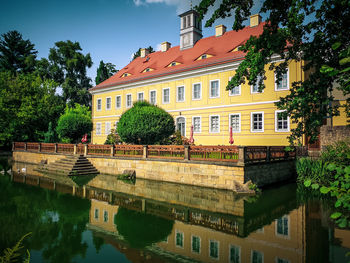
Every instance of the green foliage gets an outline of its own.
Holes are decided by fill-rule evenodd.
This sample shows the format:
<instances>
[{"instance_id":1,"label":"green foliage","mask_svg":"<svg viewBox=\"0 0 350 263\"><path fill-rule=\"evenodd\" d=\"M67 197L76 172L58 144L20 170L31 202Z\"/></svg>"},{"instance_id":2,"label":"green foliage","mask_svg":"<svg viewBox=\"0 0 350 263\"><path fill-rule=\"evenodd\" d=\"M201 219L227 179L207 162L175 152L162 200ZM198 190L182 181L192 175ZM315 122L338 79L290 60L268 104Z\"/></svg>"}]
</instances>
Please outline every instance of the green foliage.
<instances>
[{"instance_id":1,"label":"green foliage","mask_svg":"<svg viewBox=\"0 0 350 263\"><path fill-rule=\"evenodd\" d=\"M64 111L63 101L55 92L57 84L51 80L43 80L34 74L19 74L14 75L9 72L0 72L0 145L8 145L13 141L42 141L44 138L44 134L48 129L50 120L55 125L59 115Z\"/></svg>"},{"instance_id":2,"label":"green foliage","mask_svg":"<svg viewBox=\"0 0 350 263\"><path fill-rule=\"evenodd\" d=\"M101 60L98 68L97 69L97 74L95 79L96 85L97 85L110 77L119 70L116 70L115 65L111 63L106 63L106 64Z\"/></svg>"},{"instance_id":3,"label":"green foliage","mask_svg":"<svg viewBox=\"0 0 350 263\"><path fill-rule=\"evenodd\" d=\"M122 141L127 143L140 144L154 144L161 141L165 138L169 137L174 132L175 128L174 121L172 116L162 109L158 107L147 102L135 102L132 108L123 113L118 124L117 131Z\"/></svg>"},{"instance_id":4,"label":"green foliage","mask_svg":"<svg viewBox=\"0 0 350 263\"><path fill-rule=\"evenodd\" d=\"M65 113L61 115L58 121L57 127L56 129L57 133L61 139L65 139L65 141L69 140L71 142L78 143L85 133L91 133L92 127L91 113L88 107L77 104L76 103L74 108L66 106Z\"/></svg>"},{"instance_id":5,"label":"green foliage","mask_svg":"<svg viewBox=\"0 0 350 263\"><path fill-rule=\"evenodd\" d=\"M115 145L115 144L119 144L121 141L119 136L118 133L116 133L115 129L111 129L111 133L108 135L104 144Z\"/></svg>"},{"instance_id":6,"label":"green foliage","mask_svg":"<svg viewBox=\"0 0 350 263\"><path fill-rule=\"evenodd\" d=\"M5 263L18 262L18 259L22 256L21 249L22 251L24 247L21 244L25 238L31 234L32 233L28 233L21 237L21 239L11 248L6 248L3 253L5 255L1 256L0 257L0 261L1 263ZM29 263L30 259L30 255L29 250L26 250L27 256L27 258L23 260L23 262L27 262Z\"/></svg>"},{"instance_id":7,"label":"green foliage","mask_svg":"<svg viewBox=\"0 0 350 263\"><path fill-rule=\"evenodd\" d=\"M55 131L52 127L52 123L50 120L48 130L44 135L44 142L47 143L52 143L56 142L56 136Z\"/></svg>"},{"instance_id":8,"label":"green foliage","mask_svg":"<svg viewBox=\"0 0 350 263\"><path fill-rule=\"evenodd\" d=\"M328 195L335 200L334 205L336 211L331 216L336 222L339 227L350 227L350 162L349 158L350 154L350 148L349 141L341 141L327 147L321 155L320 159L315 160L304 158L297 160L296 168L298 175L298 180L303 183L305 187L309 188L310 187L324 195Z\"/></svg>"},{"instance_id":9,"label":"green foliage","mask_svg":"<svg viewBox=\"0 0 350 263\"><path fill-rule=\"evenodd\" d=\"M348 1L335 0L313 1L296 0L292 1L278 1L264 0L259 14L266 15L266 23L260 36L252 36L239 49L246 52L245 59L238 67L235 75L228 84L227 89L229 90L245 82L252 84L258 80L258 76L265 76L265 65L270 63L269 70L276 71L276 83L281 79L291 61L306 61L300 70L309 76L306 80L293 82L289 94L282 98L276 104L278 108L285 111L296 125L291 131L292 133L289 139L291 144L298 143L301 136L305 135L309 137L311 142L315 141L319 132L319 127L323 124L323 120L327 117L339 115L339 106L332 104L333 98L332 93L333 89L338 88L333 85L336 80L340 85L339 89L345 94L349 94L349 73L350 53L349 48L350 34L347 34L350 8ZM253 0L241 1L228 1L202 0L196 9L203 18L211 6L220 1L219 7L205 25L210 27L216 19L235 15L233 29L237 30L243 28L243 23L251 15ZM282 63L271 63L272 59L277 53L283 61ZM262 77L258 83L260 91L266 87ZM350 113L350 97L347 101L346 110ZM334 71L329 74L324 74L328 71Z\"/></svg>"},{"instance_id":10,"label":"green foliage","mask_svg":"<svg viewBox=\"0 0 350 263\"><path fill-rule=\"evenodd\" d=\"M34 71L35 61L37 53L38 52L34 49L34 45L28 40L24 40L19 32L14 30L1 35L0 42L0 72L9 71L13 74L18 72L21 73L29 73Z\"/></svg>"},{"instance_id":11,"label":"green foliage","mask_svg":"<svg viewBox=\"0 0 350 263\"><path fill-rule=\"evenodd\" d=\"M133 58L132 60L137 59L135 58L140 57L141 53L141 48L140 48L134 53ZM155 52L152 46L150 46L147 48L149 51L149 53L151 53Z\"/></svg>"},{"instance_id":12,"label":"green foliage","mask_svg":"<svg viewBox=\"0 0 350 263\"><path fill-rule=\"evenodd\" d=\"M87 106L90 105L91 97L88 90L91 86L91 79L87 77L87 68L92 67L92 62L90 54L84 55L81 53L82 49L80 46L79 42L73 42L69 40L65 41L60 41L55 43L55 47L50 49L49 58L49 72L41 74L50 76L58 83L61 85L63 92L63 98L71 107L76 103Z\"/></svg>"}]
</instances>

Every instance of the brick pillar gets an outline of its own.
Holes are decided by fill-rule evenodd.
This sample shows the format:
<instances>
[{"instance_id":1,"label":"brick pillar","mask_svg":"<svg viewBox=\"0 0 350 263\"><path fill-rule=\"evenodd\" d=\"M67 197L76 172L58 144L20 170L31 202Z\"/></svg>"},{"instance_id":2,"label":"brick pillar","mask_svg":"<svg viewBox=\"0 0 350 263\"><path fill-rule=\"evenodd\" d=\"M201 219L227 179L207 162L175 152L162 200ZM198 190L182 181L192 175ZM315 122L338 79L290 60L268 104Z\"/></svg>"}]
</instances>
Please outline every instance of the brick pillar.
<instances>
[{"instance_id":1,"label":"brick pillar","mask_svg":"<svg viewBox=\"0 0 350 263\"><path fill-rule=\"evenodd\" d=\"M111 157L115 156L114 155L114 145L111 145L110 154Z\"/></svg>"},{"instance_id":2,"label":"brick pillar","mask_svg":"<svg viewBox=\"0 0 350 263\"><path fill-rule=\"evenodd\" d=\"M242 146L238 146L238 160L237 164L242 165L244 165L246 160L246 147Z\"/></svg>"},{"instance_id":3,"label":"brick pillar","mask_svg":"<svg viewBox=\"0 0 350 263\"><path fill-rule=\"evenodd\" d=\"M184 145L184 160L190 160L190 146L188 145Z\"/></svg>"},{"instance_id":4,"label":"brick pillar","mask_svg":"<svg viewBox=\"0 0 350 263\"><path fill-rule=\"evenodd\" d=\"M88 146L86 143L84 146L84 156L87 156L88 152Z\"/></svg>"},{"instance_id":5,"label":"brick pillar","mask_svg":"<svg viewBox=\"0 0 350 263\"><path fill-rule=\"evenodd\" d=\"M77 144L74 144L74 148L73 153L75 156L77 153Z\"/></svg>"},{"instance_id":6,"label":"brick pillar","mask_svg":"<svg viewBox=\"0 0 350 263\"><path fill-rule=\"evenodd\" d=\"M143 145L143 157L141 158L146 159L148 156L148 146L147 145Z\"/></svg>"}]
</instances>

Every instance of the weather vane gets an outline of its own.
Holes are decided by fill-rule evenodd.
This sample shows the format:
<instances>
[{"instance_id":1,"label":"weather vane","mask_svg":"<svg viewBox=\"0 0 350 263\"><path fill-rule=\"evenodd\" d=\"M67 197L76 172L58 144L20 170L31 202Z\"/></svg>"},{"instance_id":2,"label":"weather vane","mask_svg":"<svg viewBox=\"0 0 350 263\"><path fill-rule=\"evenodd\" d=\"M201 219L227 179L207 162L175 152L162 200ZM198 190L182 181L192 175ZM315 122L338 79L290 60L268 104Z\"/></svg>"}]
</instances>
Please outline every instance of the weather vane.
<instances>
[{"instance_id":1,"label":"weather vane","mask_svg":"<svg viewBox=\"0 0 350 263\"><path fill-rule=\"evenodd\" d=\"M190 10L193 10L192 5L192 0L190 0Z\"/></svg>"}]
</instances>

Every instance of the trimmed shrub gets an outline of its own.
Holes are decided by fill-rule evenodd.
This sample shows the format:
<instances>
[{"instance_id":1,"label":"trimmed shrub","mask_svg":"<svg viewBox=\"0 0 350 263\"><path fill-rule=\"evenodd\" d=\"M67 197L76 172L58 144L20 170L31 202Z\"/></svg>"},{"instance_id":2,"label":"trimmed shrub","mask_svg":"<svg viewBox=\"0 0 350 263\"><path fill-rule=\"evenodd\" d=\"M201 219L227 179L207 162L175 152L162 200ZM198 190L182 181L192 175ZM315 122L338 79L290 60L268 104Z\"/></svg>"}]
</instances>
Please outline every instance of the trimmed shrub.
<instances>
[{"instance_id":1,"label":"trimmed shrub","mask_svg":"<svg viewBox=\"0 0 350 263\"><path fill-rule=\"evenodd\" d=\"M156 106L144 101L145 102L138 102L134 103L133 107L122 114L118 124L117 131L122 141L127 143L138 144L145 144L150 145L155 144L160 142L174 133L175 127L174 120L172 116L164 110Z\"/></svg>"}]
</instances>

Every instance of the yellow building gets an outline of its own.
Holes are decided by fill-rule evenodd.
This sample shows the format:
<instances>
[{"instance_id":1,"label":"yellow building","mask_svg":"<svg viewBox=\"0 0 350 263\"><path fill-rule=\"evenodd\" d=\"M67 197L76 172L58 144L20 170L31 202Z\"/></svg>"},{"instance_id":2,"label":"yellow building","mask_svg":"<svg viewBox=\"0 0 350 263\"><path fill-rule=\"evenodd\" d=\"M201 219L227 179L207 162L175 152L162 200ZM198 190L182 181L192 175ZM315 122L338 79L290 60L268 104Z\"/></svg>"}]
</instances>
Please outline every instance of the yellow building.
<instances>
[{"instance_id":1,"label":"yellow building","mask_svg":"<svg viewBox=\"0 0 350 263\"><path fill-rule=\"evenodd\" d=\"M281 117L274 103L288 94L292 82L304 80L305 74L302 69L303 62L292 61L289 65L287 72L280 83L276 84L275 79L275 73L266 67L265 89L260 93L255 85L243 84L230 91L225 90L227 85L245 54L237 49L252 35L256 36L262 33L264 23L259 15L250 16L250 26L238 31L227 31L224 25L215 26L216 31L214 36L202 38L201 23L198 18L198 14L193 9L181 15L180 46L173 47L167 42L162 43L161 51L150 53L146 49L142 49L141 56L135 59L109 79L90 89L92 96L92 115L93 121L92 144L103 144L107 136L117 123L122 113L132 106L133 101L146 100L164 109L173 116L177 127L185 137L190 137L191 126L193 125L195 145L229 145L230 128L232 126L234 145L288 145L288 137L292 125L289 119ZM276 55L273 61L278 63L279 59Z\"/></svg>"}]
</instances>

